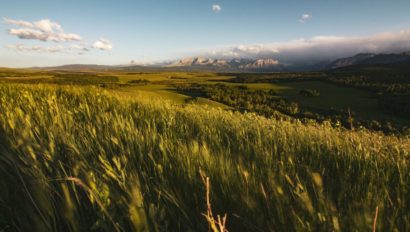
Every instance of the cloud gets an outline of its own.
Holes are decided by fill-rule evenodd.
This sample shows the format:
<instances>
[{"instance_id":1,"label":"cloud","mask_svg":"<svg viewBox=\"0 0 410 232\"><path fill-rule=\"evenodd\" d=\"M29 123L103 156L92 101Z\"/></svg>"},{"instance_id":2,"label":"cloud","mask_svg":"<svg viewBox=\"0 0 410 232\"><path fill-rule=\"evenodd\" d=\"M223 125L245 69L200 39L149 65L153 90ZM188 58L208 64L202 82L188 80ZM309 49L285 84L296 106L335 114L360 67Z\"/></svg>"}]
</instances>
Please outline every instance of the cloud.
<instances>
[{"instance_id":1,"label":"cloud","mask_svg":"<svg viewBox=\"0 0 410 232\"><path fill-rule=\"evenodd\" d=\"M16 36L21 39L37 40L44 41L62 42L77 41L81 41L82 39L79 35L70 33L71 34L61 33L48 33L41 31L28 28L22 28L18 29L9 29L8 31L9 35L13 35Z\"/></svg>"},{"instance_id":2,"label":"cloud","mask_svg":"<svg viewBox=\"0 0 410 232\"><path fill-rule=\"evenodd\" d=\"M50 53L65 52L67 49L64 47L60 45L58 46L45 47L34 45L36 46L27 46L23 44L19 43L18 44L5 46L7 47L7 48L21 52L31 52Z\"/></svg>"},{"instance_id":3,"label":"cloud","mask_svg":"<svg viewBox=\"0 0 410 232\"><path fill-rule=\"evenodd\" d=\"M305 23L313 18L314 17L310 14L304 14L300 17L299 22L304 23Z\"/></svg>"},{"instance_id":4,"label":"cloud","mask_svg":"<svg viewBox=\"0 0 410 232\"><path fill-rule=\"evenodd\" d=\"M79 35L70 33L68 34L64 33L60 33L58 34L50 35L48 38L48 40L56 42L60 42L77 41L81 41L82 39Z\"/></svg>"},{"instance_id":5,"label":"cloud","mask_svg":"<svg viewBox=\"0 0 410 232\"><path fill-rule=\"evenodd\" d=\"M12 50L14 50L20 52L28 52L49 53L63 53L80 54L84 54L84 52L88 52L89 50L86 46L85 44L72 44L71 46L67 46L65 47L60 45L54 46L47 46L49 47L35 45L33 46L28 46L24 44L20 43L16 43L18 44L11 45L7 45L6 47Z\"/></svg>"},{"instance_id":6,"label":"cloud","mask_svg":"<svg viewBox=\"0 0 410 232\"><path fill-rule=\"evenodd\" d=\"M89 49L84 45L74 44L69 47L71 48L69 49L74 50L89 51Z\"/></svg>"},{"instance_id":7,"label":"cloud","mask_svg":"<svg viewBox=\"0 0 410 232\"><path fill-rule=\"evenodd\" d=\"M7 24L10 24L22 27L32 28L33 26L34 25L30 22L25 21L21 20L17 20L5 18L3 18L3 22Z\"/></svg>"},{"instance_id":8,"label":"cloud","mask_svg":"<svg viewBox=\"0 0 410 232\"><path fill-rule=\"evenodd\" d=\"M247 45L239 45L222 48L195 54L207 56L214 58L272 58L278 60L282 63L287 64L298 64L311 63L351 56L360 53L394 53L406 51L410 51L410 29L397 32L390 32L367 36L357 37L351 36L347 37L341 36L318 36L306 39L304 38L286 42L265 44Z\"/></svg>"},{"instance_id":9,"label":"cloud","mask_svg":"<svg viewBox=\"0 0 410 232\"><path fill-rule=\"evenodd\" d=\"M55 30L59 32L63 32L61 25L48 19L44 19L36 22L34 22L35 29L36 28L44 32L51 33Z\"/></svg>"},{"instance_id":10,"label":"cloud","mask_svg":"<svg viewBox=\"0 0 410 232\"><path fill-rule=\"evenodd\" d=\"M112 50L113 46L111 42L109 40L102 38L100 38L100 39L93 43L92 46L93 48L103 50L108 51Z\"/></svg>"},{"instance_id":11,"label":"cloud","mask_svg":"<svg viewBox=\"0 0 410 232\"><path fill-rule=\"evenodd\" d=\"M35 30L28 28L23 28L19 29L9 29L8 31L9 35L13 35L16 36L21 39L34 39L42 41L47 41L48 39L48 35L43 33L40 31Z\"/></svg>"},{"instance_id":12,"label":"cloud","mask_svg":"<svg viewBox=\"0 0 410 232\"><path fill-rule=\"evenodd\" d=\"M216 4L213 4L215 5L212 5L212 10L215 12L219 12L223 9L222 8L220 5Z\"/></svg>"},{"instance_id":13,"label":"cloud","mask_svg":"<svg viewBox=\"0 0 410 232\"><path fill-rule=\"evenodd\" d=\"M77 42L66 47L60 46L51 46L47 47L37 46L27 46L21 43L14 45L7 45L8 48L16 51L25 52L43 52L53 53L60 52L82 54L90 51L90 48L94 48L108 51L112 50L113 46L109 40L102 38L93 43L92 46L86 45L83 41L82 37L77 34L71 33L65 33L62 26L60 24L49 19L42 19L38 21L31 22L6 18L2 18L4 23L16 26L19 28L12 28L7 30L8 34L24 40L36 40L44 42L54 42L58 43L63 42Z\"/></svg>"},{"instance_id":14,"label":"cloud","mask_svg":"<svg viewBox=\"0 0 410 232\"><path fill-rule=\"evenodd\" d=\"M79 35L71 33L65 33L61 25L48 19L44 19L34 22L30 22L19 20L4 18L2 22L20 27L22 27L17 29L13 28L8 30L9 35L17 36L18 38L23 39L35 40L46 41L61 42L80 41L83 39Z\"/></svg>"}]
</instances>

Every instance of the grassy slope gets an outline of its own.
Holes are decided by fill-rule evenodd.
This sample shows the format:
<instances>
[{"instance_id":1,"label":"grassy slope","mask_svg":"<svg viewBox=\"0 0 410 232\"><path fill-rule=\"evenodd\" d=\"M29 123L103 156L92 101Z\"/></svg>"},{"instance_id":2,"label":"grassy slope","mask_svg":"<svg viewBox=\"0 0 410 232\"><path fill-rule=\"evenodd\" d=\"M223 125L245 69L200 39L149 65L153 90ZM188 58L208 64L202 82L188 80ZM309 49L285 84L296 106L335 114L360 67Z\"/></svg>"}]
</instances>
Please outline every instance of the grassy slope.
<instances>
[{"instance_id":1,"label":"grassy slope","mask_svg":"<svg viewBox=\"0 0 410 232\"><path fill-rule=\"evenodd\" d=\"M208 231L208 225L202 213L206 212L205 188L202 177L211 177L211 204L215 215L228 213L227 226L230 231L293 231L355 231L371 231L375 210L379 206L377 226L380 231L398 230L405 231L410 229L410 178L409 161L410 139L365 132L340 131L325 125L306 125L270 120L250 114L242 114L192 105L183 107L164 102L140 98L136 101L114 98L94 88L86 88L9 85L0 85L0 155L0 228L27 231L62 230L87 231L91 228L108 231L144 229L174 231Z\"/></svg>"}]
</instances>

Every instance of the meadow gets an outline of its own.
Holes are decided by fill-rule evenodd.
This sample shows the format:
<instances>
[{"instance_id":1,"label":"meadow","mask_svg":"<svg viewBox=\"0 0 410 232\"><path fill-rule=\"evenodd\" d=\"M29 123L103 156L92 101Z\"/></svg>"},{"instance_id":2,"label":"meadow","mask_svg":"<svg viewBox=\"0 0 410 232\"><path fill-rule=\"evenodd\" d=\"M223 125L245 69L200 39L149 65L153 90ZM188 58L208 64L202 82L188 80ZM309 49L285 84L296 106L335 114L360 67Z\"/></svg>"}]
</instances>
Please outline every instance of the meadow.
<instances>
[{"instance_id":1,"label":"meadow","mask_svg":"<svg viewBox=\"0 0 410 232\"><path fill-rule=\"evenodd\" d=\"M391 113L385 111L380 108L377 96L378 92L357 88L353 85L341 85L339 80L355 80L349 72L346 76L336 73L329 74L323 73L268 73L264 74L250 73L246 74L236 73L185 72L149 71L145 72L110 70L84 70L76 71L29 69L0 69L0 82L36 84L38 83L51 84L100 86L110 91L129 96L137 96L142 93L148 97L173 101L178 104L184 104L192 101L192 95L178 91L178 85L197 84L208 85L221 84L234 87L246 87L252 90L275 91L277 96L296 103L303 107L319 111L336 110L346 113L350 111L356 118L365 120L393 121L401 127L410 125L410 121L395 112ZM231 107L200 96L195 103L204 104L225 108ZM303 96L299 92L304 89L317 90L321 95L315 98ZM384 84L391 83L394 78L385 77ZM403 73L398 81L403 87L407 82L402 80ZM371 78L364 83L372 84ZM383 73L383 77L389 75ZM359 81L363 79L360 75Z\"/></svg>"},{"instance_id":2,"label":"meadow","mask_svg":"<svg viewBox=\"0 0 410 232\"><path fill-rule=\"evenodd\" d=\"M200 84L209 85L225 83L233 76L209 73L103 73L73 74L33 71L29 78L18 74L11 76L5 74L0 84L0 223L0 231L264 231L410 231L410 137L403 134L388 134L378 131L337 127L328 122L303 121L294 119L264 117L254 112L245 112L234 110L226 104L201 97L197 99L176 90L178 84ZM288 94L300 99L298 82L281 84L264 83L252 84L246 83L247 88L280 88ZM324 95L332 93L318 87L322 82L308 82ZM364 90L352 89L359 94L365 94Z\"/></svg>"}]
</instances>

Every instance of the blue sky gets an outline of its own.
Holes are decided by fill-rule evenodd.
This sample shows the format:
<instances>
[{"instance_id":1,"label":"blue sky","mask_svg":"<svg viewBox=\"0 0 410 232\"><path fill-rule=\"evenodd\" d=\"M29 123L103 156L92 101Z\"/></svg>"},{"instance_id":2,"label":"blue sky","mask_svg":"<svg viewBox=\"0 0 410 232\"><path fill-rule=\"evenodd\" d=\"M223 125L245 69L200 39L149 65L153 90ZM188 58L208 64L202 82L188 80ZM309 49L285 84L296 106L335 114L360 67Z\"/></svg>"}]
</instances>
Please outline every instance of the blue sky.
<instances>
[{"instance_id":1,"label":"blue sky","mask_svg":"<svg viewBox=\"0 0 410 232\"><path fill-rule=\"evenodd\" d=\"M128 0L69 1L57 0L28 1L12 0L0 2L0 66L19 67L55 65L73 63L126 64L133 60L140 62L160 61L201 54L217 56L273 56L280 53L283 60L286 54L295 53L295 48L314 43L311 52L315 52L322 43L328 44L325 50L330 53L329 46L337 47L341 42L343 46L349 46L350 41L354 40L358 51L363 51L371 48L359 49L360 44L369 41L374 45L371 49L392 49L387 44L392 44L398 41L404 45L398 49L410 48L409 38L410 22L410 0L347 0L343 1L337 0L222 0L217 1L199 0L152 0L148 1ZM56 23L63 29L54 28L52 33L59 38L55 39L48 38L42 41L37 38L23 39L19 38L27 27L10 20L18 20L31 23L29 32L38 31L45 34L44 28L36 26L36 22L49 19L40 25ZM80 36L82 40L60 39L68 34ZM386 33L392 33L390 37L380 42L378 36L382 34L386 37Z\"/></svg>"}]
</instances>

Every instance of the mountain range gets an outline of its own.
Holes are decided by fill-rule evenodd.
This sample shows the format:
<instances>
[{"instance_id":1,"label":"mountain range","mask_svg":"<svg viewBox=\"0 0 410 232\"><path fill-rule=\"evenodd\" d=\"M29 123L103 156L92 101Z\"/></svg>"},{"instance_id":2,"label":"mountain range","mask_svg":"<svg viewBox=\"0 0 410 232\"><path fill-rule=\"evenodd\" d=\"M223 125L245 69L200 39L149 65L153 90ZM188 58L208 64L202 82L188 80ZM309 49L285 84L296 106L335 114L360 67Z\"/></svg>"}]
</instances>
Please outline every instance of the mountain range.
<instances>
[{"instance_id":1,"label":"mountain range","mask_svg":"<svg viewBox=\"0 0 410 232\"><path fill-rule=\"evenodd\" d=\"M279 71L283 71L283 66L278 60L270 59L236 59L238 58L232 59L216 59L200 57L196 57L194 58L186 58L170 64L166 67L200 67L217 68L232 70L247 70L249 71L254 70L258 70L262 71L264 70Z\"/></svg>"},{"instance_id":2,"label":"mountain range","mask_svg":"<svg viewBox=\"0 0 410 232\"><path fill-rule=\"evenodd\" d=\"M206 71L229 72L270 72L293 71L316 71L336 69L350 66L361 65L390 65L410 66L410 52L405 52L401 53L382 54L370 53L362 53L352 56L329 61L324 61L311 64L302 64L296 65L288 64L284 64L273 58L250 59L246 58L218 59L203 57L186 58L171 62L148 65L119 65L115 66L103 65L86 65L76 64L53 67L42 68L52 70L65 70L69 71L80 70L105 70L109 69L130 71L137 70L146 71L162 69L168 71Z\"/></svg>"},{"instance_id":3,"label":"mountain range","mask_svg":"<svg viewBox=\"0 0 410 232\"><path fill-rule=\"evenodd\" d=\"M326 61L310 64L301 64L297 65L287 64L283 64L278 60L270 58L266 59L216 59L200 57L182 59L176 62L167 65L167 67L176 67L194 70L197 69L204 69L223 70L227 71L231 70L242 71L255 71L259 72L268 71L274 72L283 71L314 71L334 69L357 65L381 65L410 64L410 52L404 52L402 53L383 54L369 53L362 53L349 57L342 58L331 61Z\"/></svg>"}]
</instances>

